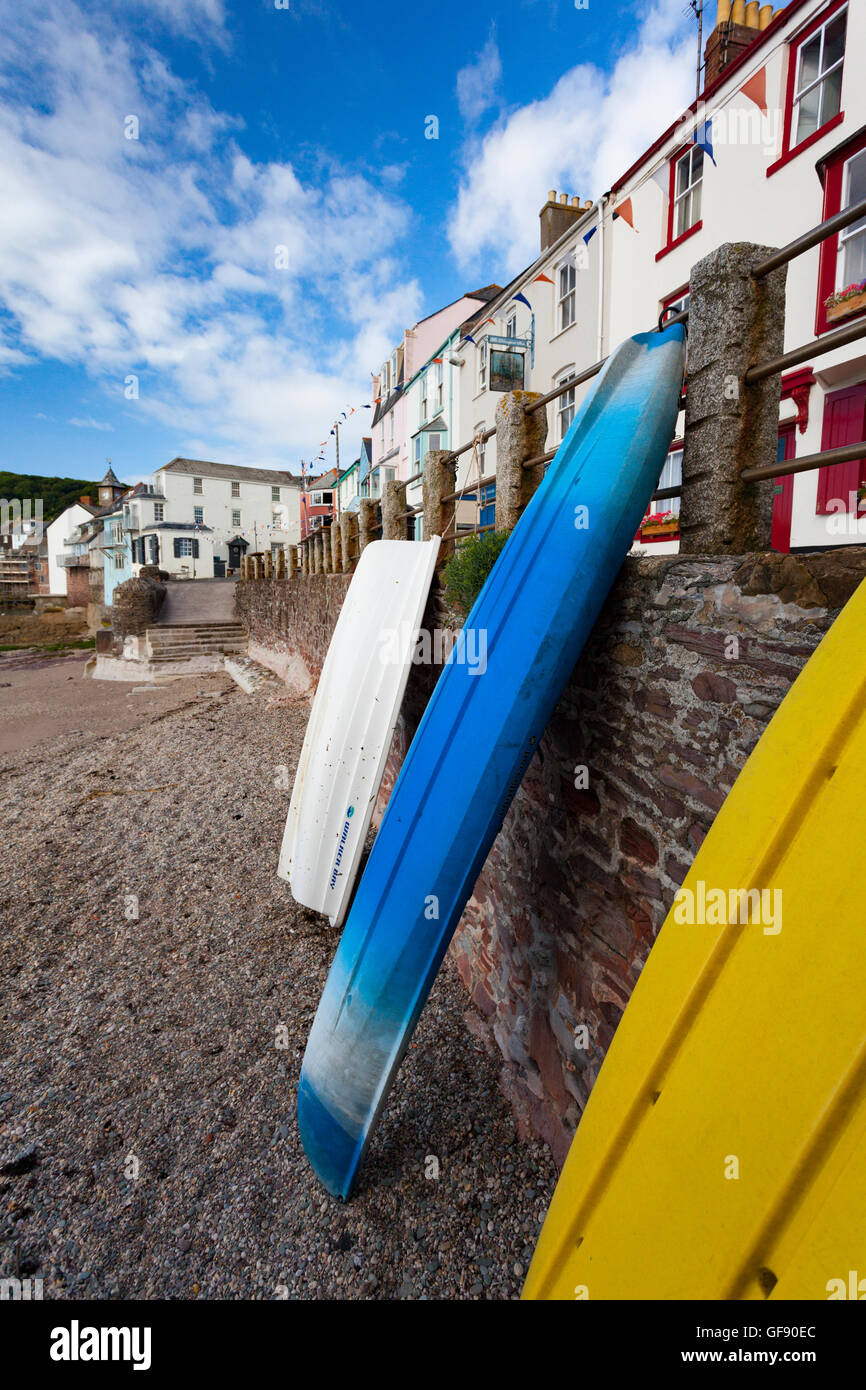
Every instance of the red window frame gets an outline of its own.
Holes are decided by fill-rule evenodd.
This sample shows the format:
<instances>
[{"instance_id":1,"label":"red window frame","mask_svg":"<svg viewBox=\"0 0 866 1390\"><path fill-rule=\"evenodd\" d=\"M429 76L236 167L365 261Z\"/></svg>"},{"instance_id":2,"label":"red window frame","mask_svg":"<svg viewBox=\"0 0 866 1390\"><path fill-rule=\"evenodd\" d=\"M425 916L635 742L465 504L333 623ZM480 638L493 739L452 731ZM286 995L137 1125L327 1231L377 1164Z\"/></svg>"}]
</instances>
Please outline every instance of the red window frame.
<instances>
[{"instance_id":1,"label":"red window frame","mask_svg":"<svg viewBox=\"0 0 866 1390\"><path fill-rule=\"evenodd\" d=\"M825 7L800 34L793 38L788 46L788 67L783 127L782 152L779 159L769 166L767 171L767 178L822 138L844 120L845 113L843 109L818 129L795 146L791 146L794 98L799 52L804 43L831 18L834 13L847 5L850 0L835 0ZM843 81L847 54L847 35L846 31L846 51L843 60Z\"/></svg>"},{"instance_id":2,"label":"red window frame","mask_svg":"<svg viewBox=\"0 0 866 1390\"><path fill-rule=\"evenodd\" d=\"M845 322L861 317L866 310L853 311L842 320L828 321L825 301L835 291L839 240L838 232L821 243L819 257L818 290L815 324L816 337ZM845 163L854 155L866 148L866 132L862 132L845 143L822 161L821 174L824 185L822 220L825 220L841 210L843 173Z\"/></svg>"},{"instance_id":3,"label":"red window frame","mask_svg":"<svg viewBox=\"0 0 866 1390\"><path fill-rule=\"evenodd\" d=\"M673 234L675 199L675 177L676 165L683 155L696 146L696 141L690 140L671 155L669 161L669 183L666 240L665 244L655 256L655 261L659 260L701 230L703 223L702 217L684 232L675 238Z\"/></svg>"},{"instance_id":4,"label":"red window frame","mask_svg":"<svg viewBox=\"0 0 866 1390\"><path fill-rule=\"evenodd\" d=\"M677 290L663 297L660 303L660 321L663 321L664 316L671 305L683 298L689 292L690 284L688 281Z\"/></svg>"}]
</instances>

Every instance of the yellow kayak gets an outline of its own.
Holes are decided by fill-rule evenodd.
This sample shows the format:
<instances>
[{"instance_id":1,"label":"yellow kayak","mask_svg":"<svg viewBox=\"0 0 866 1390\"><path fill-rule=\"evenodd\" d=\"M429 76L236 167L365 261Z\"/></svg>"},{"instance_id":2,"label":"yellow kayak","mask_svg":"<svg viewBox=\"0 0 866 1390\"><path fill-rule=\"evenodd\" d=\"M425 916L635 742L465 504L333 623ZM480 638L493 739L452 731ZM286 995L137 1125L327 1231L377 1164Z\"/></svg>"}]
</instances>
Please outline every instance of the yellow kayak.
<instances>
[{"instance_id":1,"label":"yellow kayak","mask_svg":"<svg viewBox=\"0 0 866 1390\"><path fill-rule=\"evenodd\" d=\"M660 932L590 1096L547 1216L522 1295L530 1299L816 1299L866 1297L866 908L861 877L866 859L866 581L828 632L781 705L726 800Z\"/></svg>"}]
</instances>

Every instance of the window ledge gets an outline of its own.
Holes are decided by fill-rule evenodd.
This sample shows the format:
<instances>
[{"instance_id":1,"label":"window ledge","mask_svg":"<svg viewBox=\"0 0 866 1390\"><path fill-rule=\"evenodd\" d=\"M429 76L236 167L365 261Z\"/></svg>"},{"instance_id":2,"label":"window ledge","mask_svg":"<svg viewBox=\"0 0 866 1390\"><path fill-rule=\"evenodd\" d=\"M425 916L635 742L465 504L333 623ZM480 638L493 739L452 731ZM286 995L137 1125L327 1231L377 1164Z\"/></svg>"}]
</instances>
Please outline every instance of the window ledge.
<instances>
[{"instance_id":1,"label":"window ledge","mask_svg":"<svg viewBox=\"0 0 866 1390\"><path fill-rule=\"evenodd\" d=\"M563 336L577 326L577 320L575 320L565 328L559 330L550 337L548 341L551 343Z\"/></svg>"},{"instance_id":2,"label":"window ledge","mask_svg":"<svg viewBox=\"0 0 866 1390\"><path fill-rule=\"evenodd\" d=\"M766 177L770 177L841 124L845 118L845 112L841 110L838 114L811 135L807 137L795 147L782 154L783 155L766 169Z\"/></svg>"},{"instance_id":3,"label":"window ledge","mask_svg":"<svg viewBox=\"0 0 866 1390\"><path fill-rule=\"evenodd\" d=\"M656 263L702 229L703 222L700 218L695 224L660 250L655 257Z\"/></svg>"}]
</instances>

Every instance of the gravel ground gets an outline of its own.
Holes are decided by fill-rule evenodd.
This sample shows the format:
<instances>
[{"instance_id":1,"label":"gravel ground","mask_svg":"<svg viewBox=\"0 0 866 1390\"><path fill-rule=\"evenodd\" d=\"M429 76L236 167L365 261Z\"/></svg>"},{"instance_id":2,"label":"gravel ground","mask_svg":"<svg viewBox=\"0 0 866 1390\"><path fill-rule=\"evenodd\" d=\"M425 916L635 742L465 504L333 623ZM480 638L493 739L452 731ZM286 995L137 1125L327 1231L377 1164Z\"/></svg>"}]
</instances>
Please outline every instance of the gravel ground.
<instances>
[{"instance_id":1,"label":"gravel ground","mask_svg":"<svg viewBox=\"0 0 866 1390\"><path fill-rule=\"evenodd\" d=\"M4 773L1 955L3 1056L0 1065L0 1275L41 1276L46 1298L509 1298L517 1296L556 1175L547 1147L521 1139L499 1088L497 1059L469 1026L465 991L448 967L438 980L374 1141L355 1198L345 1206L323 1192L304 1159L294 1116L294 1094L306 1036L338 937L324 918L297 907L273 870L308 710L305 703L263 690L250 698L220 676L183 682L184 704L103 739L58 738L7 758Z\"/></svg>"}]
</instances>

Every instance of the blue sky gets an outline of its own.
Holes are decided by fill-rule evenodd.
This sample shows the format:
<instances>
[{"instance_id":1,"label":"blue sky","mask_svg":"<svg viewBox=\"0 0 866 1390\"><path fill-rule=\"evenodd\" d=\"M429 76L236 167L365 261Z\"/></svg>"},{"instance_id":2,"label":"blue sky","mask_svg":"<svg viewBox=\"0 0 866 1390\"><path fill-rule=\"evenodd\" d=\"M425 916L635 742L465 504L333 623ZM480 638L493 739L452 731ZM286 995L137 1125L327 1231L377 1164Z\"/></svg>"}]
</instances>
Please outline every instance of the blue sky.
<instances>
[{"instance_id":1,"label":"blue sky","mask_svg":"<svg viewBox=\"0 0 866 1390\"><path fill-rule=\"evenodd\" d=\"M477 285L510 279L537 251L537 215L550 187L597 197L692 97L697 32L685 0L656 0L647 7L604 0L508 0L496 6L441 0L434 6L265 0L0 0L0 188L0 468L98 479L108 456L124 481L145 476L177 454L298 471L301 457L312 458L341 410L370 400L369 379L405 327ZM346 433L343 460L356 452L360 430ZM431 115L438 119L438 139L425 138Z\"/></svg>"}]
</instances>

